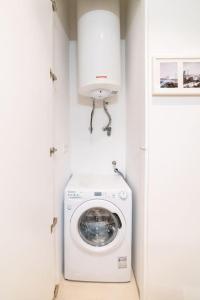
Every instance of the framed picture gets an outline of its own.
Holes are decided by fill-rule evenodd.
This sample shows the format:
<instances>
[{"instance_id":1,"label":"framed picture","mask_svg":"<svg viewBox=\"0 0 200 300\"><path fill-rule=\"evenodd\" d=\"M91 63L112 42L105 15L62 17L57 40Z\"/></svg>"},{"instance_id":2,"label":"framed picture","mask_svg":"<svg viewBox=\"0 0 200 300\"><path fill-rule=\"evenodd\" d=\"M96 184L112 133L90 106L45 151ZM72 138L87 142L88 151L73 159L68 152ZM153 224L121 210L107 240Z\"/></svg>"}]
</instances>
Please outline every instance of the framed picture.
<instances>
[{"instance_id":1,"label":"framed picture","mask_svg":"<svg viewBox=\"0 0 200 300\"><path fill-rule=\"evenodd\" d=\"M153 95L196 95L200 95L200 58L153 58Z\"/></svg>"}]
</instances>

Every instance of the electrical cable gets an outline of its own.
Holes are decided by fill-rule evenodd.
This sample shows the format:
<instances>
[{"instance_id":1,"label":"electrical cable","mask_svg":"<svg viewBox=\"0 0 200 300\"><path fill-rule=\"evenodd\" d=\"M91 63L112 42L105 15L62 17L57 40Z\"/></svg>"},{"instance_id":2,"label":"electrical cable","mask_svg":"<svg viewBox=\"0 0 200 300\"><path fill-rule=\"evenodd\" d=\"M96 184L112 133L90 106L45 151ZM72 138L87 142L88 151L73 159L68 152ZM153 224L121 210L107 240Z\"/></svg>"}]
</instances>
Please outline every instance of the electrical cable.
<instances>
[{"instance_id":1,"label":"electrical cable","mask_svg":"<svg viewBox=\"0 0 200 300\"><path fill-rule=\"evenodd\" d=\"M93 119L95 108L95 99L93 99L93 105L91 113L90 124L90 128L89 128L91 135L93 131Z\"/></svg>"},{"instance_id":2,"label":"electrical cable","mask_svg":"<svg viewBox=\"0 0 200 300\"><path fill-rule=\"evenodd\" d=\"M108 118L108 123L103 129L103 131L107 131L107 135L110 136L111 134L112 126L111 128L112 120L111 116L107 108L108 102L107 103L104 99L103 103L103 107L106 114Z\"/></svg>"}]
</instances>

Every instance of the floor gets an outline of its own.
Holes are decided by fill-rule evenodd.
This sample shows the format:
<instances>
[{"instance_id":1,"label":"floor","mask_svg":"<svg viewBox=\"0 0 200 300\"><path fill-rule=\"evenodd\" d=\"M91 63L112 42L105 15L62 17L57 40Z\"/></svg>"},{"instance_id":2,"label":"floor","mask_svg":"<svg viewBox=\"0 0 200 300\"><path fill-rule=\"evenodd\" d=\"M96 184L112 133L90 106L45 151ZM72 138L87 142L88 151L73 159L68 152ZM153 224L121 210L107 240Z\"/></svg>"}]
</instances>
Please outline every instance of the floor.
<instances>
[{"instance_id":1,"label":"floor","mask_svg":"<svg viewBox=\"0 0 200 300\"><path fill-rule=\"evenodd\" d=\"M59 289L58 300L125 300L123 299L130 300L139 300L136 283L135 282L134 276L132 276L131 282L127 283L96 283L80 282L76 282L63 280L61 284Z\"/></svg>"}]
</instances>

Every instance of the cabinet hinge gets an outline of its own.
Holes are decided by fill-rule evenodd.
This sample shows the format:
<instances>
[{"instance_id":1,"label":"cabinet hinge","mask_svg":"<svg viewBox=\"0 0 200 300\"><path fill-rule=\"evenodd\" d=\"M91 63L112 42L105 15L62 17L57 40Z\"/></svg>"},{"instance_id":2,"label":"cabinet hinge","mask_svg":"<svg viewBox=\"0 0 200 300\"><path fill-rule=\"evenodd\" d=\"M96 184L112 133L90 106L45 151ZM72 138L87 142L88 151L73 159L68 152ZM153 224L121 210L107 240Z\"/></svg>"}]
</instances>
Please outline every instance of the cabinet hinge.
<instances>
[{"instance_id":1,"label":"cabinet hinge","mask_svg":"<svg viewBox=\"0 0 200 300\"><path fill-rule=\"evenodd\" d=\"M53 233L53 231L56 225L57 225L58 220L59 219L55 217L54 216L53 221L50 228L51 229L51 233Z\"/></svg>"},{"instance_id":2,"label":"cabinet hinge","mask_svg":"<svg viewBox=\"0 0 200 300\"><path fill-rule=\"evenodd\" d=\"M51 69L50 70L50 78L51 78L53 82L57 80L57 76L55 75Z\"/></svg>"},{"instance_id":3,"label":"cabinet hinge","mask_svg":"<svg viewBox=\"0 0 200 300\"><path fill-rule=\"evenodd\" d=\"M56 0L50 0L52 3L52 9L54 12L57 11L57 7Z\"/></svg>"},{"instance_id":4,"label":"cabinet hinge","mask_svg":"<svg viewBox=\"0 0 200 300\"><path fill-rule=\"evenodd\" d=\"M57 298L59 290L59 285L55 285L54 291L54 295L53 300L55 300Z\"/></svg>"},{"instance_id":5,"label":"cabinet hinge","mask_svg":"<svg viewBox=\"0 0 200 300\"><path fill-rule=\"evenodd\" d=\"M55 147L51 147L49 150L50 156L51 157L58 151Z\"/></svg>"}]
</instances>

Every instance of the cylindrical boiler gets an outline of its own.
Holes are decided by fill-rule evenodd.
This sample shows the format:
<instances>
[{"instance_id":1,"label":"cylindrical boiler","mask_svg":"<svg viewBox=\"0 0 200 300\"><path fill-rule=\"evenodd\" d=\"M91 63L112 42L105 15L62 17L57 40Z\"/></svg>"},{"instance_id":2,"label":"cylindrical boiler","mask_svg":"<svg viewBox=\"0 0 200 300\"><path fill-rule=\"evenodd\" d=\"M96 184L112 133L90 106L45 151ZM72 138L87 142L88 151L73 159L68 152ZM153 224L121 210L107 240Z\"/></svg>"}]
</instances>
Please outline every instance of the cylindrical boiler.
<instances>
[{"instance_id":1,"label":"cylindrical boiler","mask_svg":"<svg viewBox=\"0 0 200 300\"><path fill-rule=\"evenodd\" d=\"M120 45L120 23L119 0L78 0L78 60L79 94L97 99L104 99L118 93L120 89L121 65L120 58L121 54Z\"/></svg>"}]
</instances>

